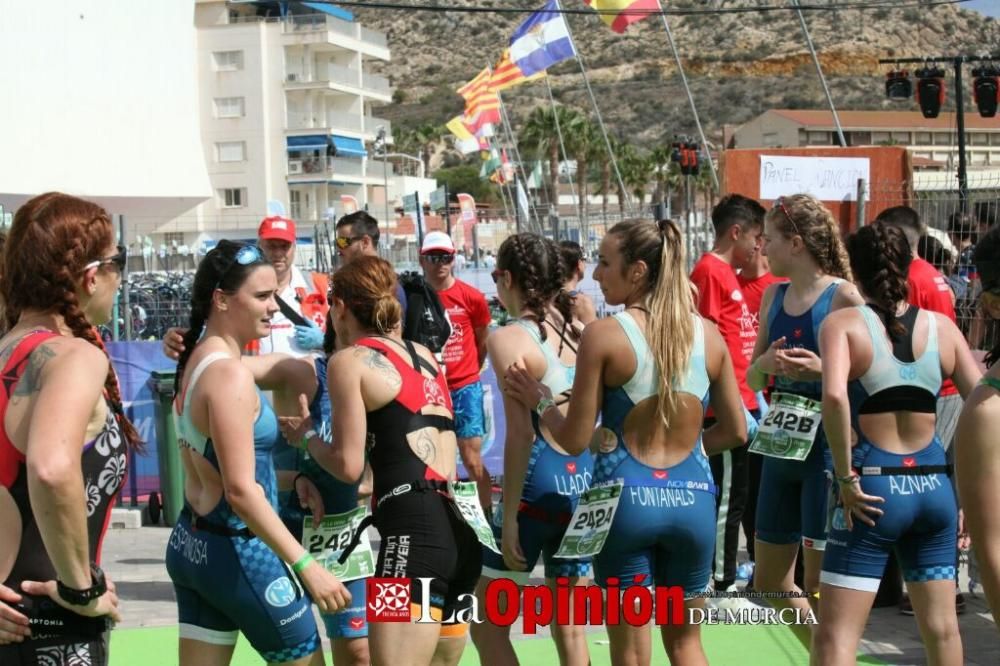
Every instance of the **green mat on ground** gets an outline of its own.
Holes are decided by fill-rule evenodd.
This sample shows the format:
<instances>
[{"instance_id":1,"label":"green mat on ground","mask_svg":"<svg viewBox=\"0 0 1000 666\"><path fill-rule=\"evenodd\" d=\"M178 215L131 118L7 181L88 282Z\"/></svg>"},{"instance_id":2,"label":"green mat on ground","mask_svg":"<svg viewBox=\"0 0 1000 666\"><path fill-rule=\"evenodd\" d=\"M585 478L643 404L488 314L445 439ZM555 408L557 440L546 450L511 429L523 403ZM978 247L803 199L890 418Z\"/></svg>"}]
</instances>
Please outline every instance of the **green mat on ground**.
<instances>
[{"instance_id":1,"label":"green mat on ground","mask_svg":"<svg viewBox=\"0 0 1000 666\"><path fill-rule=\"evenodd\" d=\"M808 655L787 628L775 626L731 626L705 626L702 631L703 641L709 662L713 664L729 664L779 666L808 664ZM162 628L120 629L112 633L110 666L177 666L177 627ZM554 644L549 638L516 640L514 644L521 663L528 666L559 663ZM606 633L588 634L592 666L610 665ZM233 666L257 666L264 663L241 636L232 662ZM654 636L652 664L666 664L667 661L657 632ZM479 664L478 656L470 641L461 661L461 666L474 666ZM865 664L883 664L886 662L870 657L862 657L858 662Z\"/></svg>"}]
</instances>

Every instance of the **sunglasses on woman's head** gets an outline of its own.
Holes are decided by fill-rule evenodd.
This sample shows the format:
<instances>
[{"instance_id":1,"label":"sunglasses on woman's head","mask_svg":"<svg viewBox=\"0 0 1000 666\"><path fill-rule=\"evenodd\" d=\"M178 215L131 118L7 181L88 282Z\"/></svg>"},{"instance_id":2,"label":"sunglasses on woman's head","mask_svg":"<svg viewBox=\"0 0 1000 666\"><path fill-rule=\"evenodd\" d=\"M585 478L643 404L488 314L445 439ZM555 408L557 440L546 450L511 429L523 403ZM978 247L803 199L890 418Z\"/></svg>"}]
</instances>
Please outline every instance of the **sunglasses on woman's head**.
<instances>
[{"instance_id":1,"label":"sunglasses on woman's head","mask_svg":"<svg viewBox=\"0 0 1000 666\"><path fill-rule=\"evenodd\" d=\"M127 262L127 247L119 245L115 247L118 251L116 254L109 257L93 261L85 265L83 270L85 271L95 267L99 267L113 264L119 272L123 272Z\"/></svg>"},{"instance_id":2,"label":"sunglasses on woman's head","mask_svg":"<svg viewBox=\"0 0 1000 666\"><path fill-rule=\"evenodd\" d=\"M779 208L791 224L796 235L801 235L794 220L785 205L784 197L779 197L774 203L774 208Z\"/></svg>"},{"instance_id":3,"label":"sunglasses on woman's head","mask_svg":"<svg viewBox=\"0 0 1000 666\"><path fill-rule=\"evenodd\" d=\"M233 259L221 273L215 288L219 288L223 280L234 265L248 266L257 263L266 263L266 259L258 246L249 244L241 247L235 254Z\"/></svg>"}]
</instances>

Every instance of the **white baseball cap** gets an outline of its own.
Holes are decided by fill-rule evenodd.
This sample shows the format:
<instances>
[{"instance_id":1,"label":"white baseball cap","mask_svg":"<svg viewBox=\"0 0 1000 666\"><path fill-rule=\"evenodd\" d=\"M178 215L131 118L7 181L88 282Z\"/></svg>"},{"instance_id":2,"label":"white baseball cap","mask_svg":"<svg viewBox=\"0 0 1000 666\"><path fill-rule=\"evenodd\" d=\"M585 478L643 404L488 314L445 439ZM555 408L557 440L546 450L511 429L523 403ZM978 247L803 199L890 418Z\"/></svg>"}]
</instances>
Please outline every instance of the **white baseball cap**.
<instances>
[{"instance_id":1,"label":"white baseball cap","mask_svg":"<svg viewBox=\"0 0 1000 666\"><path fill-rule=\"evenodd\" d=\"M425 235L420 252L421 254L425 254L436 251L454 254L456 249L452 240L448 234L440 231L432 231Z\"/></svg>"}]
</instances>

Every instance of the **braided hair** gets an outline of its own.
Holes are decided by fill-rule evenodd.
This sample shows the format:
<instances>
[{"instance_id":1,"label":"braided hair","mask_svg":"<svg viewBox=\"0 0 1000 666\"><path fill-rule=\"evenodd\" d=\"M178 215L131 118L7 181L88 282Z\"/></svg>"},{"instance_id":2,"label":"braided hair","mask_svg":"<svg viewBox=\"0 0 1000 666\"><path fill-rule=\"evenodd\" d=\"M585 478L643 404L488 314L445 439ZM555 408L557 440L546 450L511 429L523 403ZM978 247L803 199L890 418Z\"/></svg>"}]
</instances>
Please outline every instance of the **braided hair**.
<instances>
[{"instance_id":1,"label":"braided hair","mask_svg":"<svg viewBox=\"0 0 1000 666\"><path fill-rule=\"evenodd\" d=\"M0 293L6 309L4 314L8 330L15 325L25 310L53 311L61 315L74 337L81 338L98 348L107 356L107 352L94 327L81 308L77 294L79 279L88 263L100 257L116 239L110 216L103 208L89 201L57 192L49 192L32 198L15 214L2 259L3 267L0 273ZM141 449L141 437L125 414L116 373L110 359L104 385L104 392L127 445L133 449Z\"/></svg>"},{"instance_id":2,"label":"braided hair","mask_svg":"<svg viewBox=\"0 0 1000 666\"><path fill-rule=\"evenodd\" d=\"M847 246L852 269L861 288L870 301L869 305L875 311L886 328L893 342L898 342L906 332L905 328L895 315L900 302L906 302L908 293L907 276L912 259L912 251L904 233L897 228L886 225L870 225L862 228L848 238Z\"/></svg>"},{"instance_id":3,"label":"braided hair","mask_svg":"<svg viewBox=\"0 0 1000 666\"><path fill-rule=\"evenodd\" d=\"M251 263L243 264L237 262L237 255L247 244L222 239L200 262L193 281L191 300L191 311L188 328L183 337L184 351L179 355L175 379L175 394L179 392L186 365L205 329L211 310L214 292L218 289L228 294L235 293L251 273L260 266L269 264L261 252Z\"/></svg>"},{"instance_id":4,"label":"braided hair","mask_svg":"<svg viewBox=\"0 0 1000 666\"><path fill-rule=\"evenodd\" d=\"M784 237L800 236L807 251L817 263L824 274L852 281L851 264L843 243L841 230L830 210L814 197L803 193L781 198L779 205L775 205L766 215L765 222L777 228Z\"/></svg>"},{"instance_id":5,"label":"braided hair","mask_svg":"<svg viewBox=\"0 0 1000 666\"><path fill-rule=\"evenodd\" d=\"M562 289L567 275L558 244L535 233L522 233L510 236L501 245L497 254L497 268L511 273L513 283L521 294L523 309L534 316L538 324L541 340L546 340L546 331L543 325L547 306L551 303L557 308L567 326L572 320L572 297ZM570 326L571 334L578 337L579 333Z\"/></svg>"}]
</instances>

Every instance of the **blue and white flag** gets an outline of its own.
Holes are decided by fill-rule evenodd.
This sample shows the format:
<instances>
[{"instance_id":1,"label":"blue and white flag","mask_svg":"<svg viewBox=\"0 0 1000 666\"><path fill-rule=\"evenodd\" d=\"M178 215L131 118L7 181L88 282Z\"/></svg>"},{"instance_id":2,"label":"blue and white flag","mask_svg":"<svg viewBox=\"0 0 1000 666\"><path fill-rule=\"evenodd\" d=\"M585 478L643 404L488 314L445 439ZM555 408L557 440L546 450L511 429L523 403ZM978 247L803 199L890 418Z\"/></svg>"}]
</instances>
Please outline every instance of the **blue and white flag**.
<instances>
[{"instance_id":1,"label":"blue and white flag","mask_svg":"<svg viewBox=\"0 0 1000 666\"><path fill-rule=\"evenodd\" d=\"M532 14L515 32L510 41L510 58L522 71L527 78L575 55L568 28L555 0L549 0L541 11Z\"/></svg>"}]
</instances>

